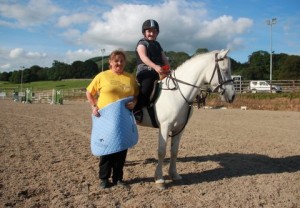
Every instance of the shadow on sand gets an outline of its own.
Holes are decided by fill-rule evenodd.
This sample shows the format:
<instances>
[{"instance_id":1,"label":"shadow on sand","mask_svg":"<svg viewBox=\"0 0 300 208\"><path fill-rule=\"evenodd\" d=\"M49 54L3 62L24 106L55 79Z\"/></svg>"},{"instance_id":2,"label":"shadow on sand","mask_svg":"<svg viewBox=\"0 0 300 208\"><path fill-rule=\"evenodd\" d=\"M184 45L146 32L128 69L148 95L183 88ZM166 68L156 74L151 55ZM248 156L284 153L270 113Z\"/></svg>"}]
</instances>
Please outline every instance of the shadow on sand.
<instances>
[{"instance_id":1,"label":"shadow on sand","mask_svg":"<svg viewBox=\"0 0 300 208\"><path fill-rule=\"evenodd\" d=\"M272 158L264 155L254 154L227 153L223 153L219 154L203 156L178 158L177 163L196 162L206 162L211 161L216 162L222 167L202 172L197 172L185 174L178 173L184 178L181 181L172 183L171 186L175 185L187 185L221 180L225 178L231 178L245 176L250 176L260 174L266 174L283 173L285 172L290 173L300 171L300 155L291 156L283 158ZM133 180L132 179L131 183L142 182L152 182L155 180L152 178L137 178ZM140 163L146 164L153 163L157 163L157 160L153 158L150 158L145 161L134 162L130 165L136 165ZM169 161L169 158L165 158L166 165Z\"/></svg>"}]
</instances>

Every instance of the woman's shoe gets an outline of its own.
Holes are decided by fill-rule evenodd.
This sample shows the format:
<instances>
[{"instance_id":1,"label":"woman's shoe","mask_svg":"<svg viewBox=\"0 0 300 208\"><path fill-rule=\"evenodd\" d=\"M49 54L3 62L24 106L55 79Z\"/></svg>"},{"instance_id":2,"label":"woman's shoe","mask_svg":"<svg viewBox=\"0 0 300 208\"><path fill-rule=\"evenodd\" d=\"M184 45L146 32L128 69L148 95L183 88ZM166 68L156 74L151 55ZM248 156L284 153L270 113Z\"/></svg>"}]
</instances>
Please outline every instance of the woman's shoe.
<instances>
[{"instance_id":1,"label":"woman's shoe","mask_svg":"<svg viewBox=\"0 0 300 208\"><path fill-rule=\"evenodd\" d=\"M128 186L124 181L120 180L119 180L113 184L117 186L119 186L117 187L128 188Z\"/></svg>"},{"instance_id":2,"label":"woman's shoe","mask_svg":"<svg viewBox=\"0 0 300 208\"><path fill-rule=\"evenodd\" d=\"M108 179L101 179L100 182L100 188L103 189L108 188Z\"/></svg>"}]
</instances>

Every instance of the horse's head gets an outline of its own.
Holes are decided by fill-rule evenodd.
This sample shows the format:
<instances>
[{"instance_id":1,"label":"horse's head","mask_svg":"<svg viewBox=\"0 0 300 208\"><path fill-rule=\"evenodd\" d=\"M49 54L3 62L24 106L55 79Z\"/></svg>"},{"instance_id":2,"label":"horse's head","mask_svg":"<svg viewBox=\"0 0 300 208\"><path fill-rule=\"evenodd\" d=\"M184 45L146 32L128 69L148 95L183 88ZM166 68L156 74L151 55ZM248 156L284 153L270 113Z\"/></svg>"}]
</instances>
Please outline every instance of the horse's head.
<instances>
[{"instance_id":1,"label":"horse's head","mask_svg":"<svg viewBox=\"0 0 300 208\"><path fill-rule=\"evenodd\" d=\"M222 50L220 51L215 53L214 62L215 62L215 66L212 75L211 75L209 83L212 88L213 92L219 92L222 101L225 101L231 103L234 101L235 95L235 90L231 76L231 64L230 59L227 55L229 51L230 50Z\"/></svg>"}]
</instances>

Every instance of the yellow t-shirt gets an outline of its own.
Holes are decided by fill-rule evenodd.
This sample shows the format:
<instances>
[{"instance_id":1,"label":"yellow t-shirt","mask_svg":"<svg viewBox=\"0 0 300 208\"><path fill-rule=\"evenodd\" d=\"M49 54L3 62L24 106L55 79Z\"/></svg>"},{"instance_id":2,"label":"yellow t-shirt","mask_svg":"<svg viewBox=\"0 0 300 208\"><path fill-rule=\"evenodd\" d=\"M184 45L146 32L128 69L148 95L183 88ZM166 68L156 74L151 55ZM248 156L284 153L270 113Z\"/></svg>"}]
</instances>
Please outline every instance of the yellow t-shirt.
<instances>
[{"instance_id":1,"label":"yellow t-shirt","mask_svg":"<svg viewBox=\"0 0 300 208\"><path fill-rule=\"evenodd\" d=\"M130 96L137 96L138 94L138 86L134 76L126 72L123 72L123 74L117 74L110 70L106 70L106 71L99 73L92 81L87 88L87 92L88 90L93 96L98 95L98 99L97 104L98 108L101 109L107 105L112 103L120 99Z\"/></svg>"}]
</instances>

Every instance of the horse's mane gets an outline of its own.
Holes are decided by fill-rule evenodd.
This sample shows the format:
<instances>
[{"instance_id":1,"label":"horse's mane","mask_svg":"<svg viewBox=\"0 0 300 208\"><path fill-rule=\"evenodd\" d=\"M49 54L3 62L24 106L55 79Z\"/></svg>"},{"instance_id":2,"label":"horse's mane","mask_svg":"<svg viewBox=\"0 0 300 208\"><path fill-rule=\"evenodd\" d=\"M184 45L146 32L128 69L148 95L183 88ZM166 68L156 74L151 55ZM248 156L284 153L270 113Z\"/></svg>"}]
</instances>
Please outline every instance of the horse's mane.
<instances>
[{"instance_id":1,"label":"horse's mane","mask_svg":"<svg viewBox=\"0 0 300 208\"><path fill-rule=\"evenodd\" d=\"M212 54L212 53L215 54L221 51L217 50L213 50L215 51L204 52L206 53L200 53L196 54L189 59L192 59L196 57L202 56L206 56Z\"/></svg>"},{"instance_id":2,"label":"horse's mane","mask_svg":"<svg viewBox=\"0 0 300 208\"><path fill-rule=\"evenodd\" d=\"M214 54L220 52L217 50L213 50L215 51L211 51L204 53L198 53L194 55L190 58L185 61L176 68L179 68L186 63L187 63L197 58L203 57L211 54L214 53Z\"/></svg>"}]
</instances>

